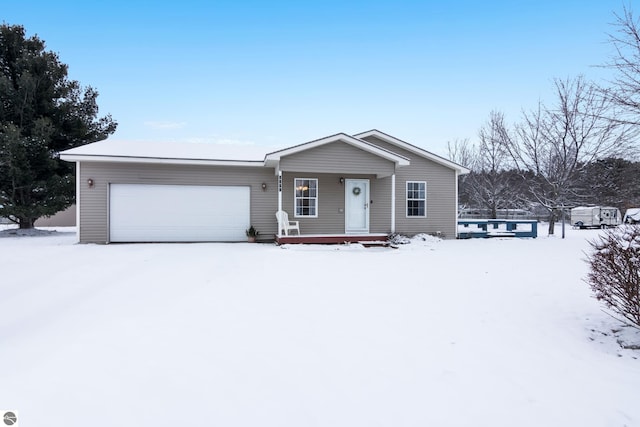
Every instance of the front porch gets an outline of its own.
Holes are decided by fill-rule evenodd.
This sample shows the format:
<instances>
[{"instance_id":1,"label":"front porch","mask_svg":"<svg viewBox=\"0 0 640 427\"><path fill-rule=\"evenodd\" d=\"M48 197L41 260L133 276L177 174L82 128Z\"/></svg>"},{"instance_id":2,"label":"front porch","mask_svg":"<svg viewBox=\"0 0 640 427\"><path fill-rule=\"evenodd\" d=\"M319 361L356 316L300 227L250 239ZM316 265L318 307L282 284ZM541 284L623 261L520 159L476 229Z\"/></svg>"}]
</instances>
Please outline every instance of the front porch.
<instances>
[{"instance_id":1,"label":"front porch","mask_svg":"<svg viewBox=\"0 0 640 427\"><path fill-rule=\"evenodd\" d=\"M365 245L372 245L381 246L387 242L388 235L381 233L371 233L367 234L318 234L296 235L275 235L276 244L332 244L355 243L361 243Z\"/></svg>"},{"instance_id":2,"label":"front porch","mask_svg":"<svg viewBox=\"0 0 640 427\"><path fill-rule=\"evenodd\" d=\"M388 232L395 232L396 189L395 185L396 169L410 164L407 158L345 134L339 134L269 154L265 158L265 165L273 167L277 178L277 213L285 212L290 222L295 223L297 229L305 233L301 236L285 235L283 223L284 217L278 219L276 243L322 243L331 244L347 242L386 241Z\"/></svg>"}]
</instances>

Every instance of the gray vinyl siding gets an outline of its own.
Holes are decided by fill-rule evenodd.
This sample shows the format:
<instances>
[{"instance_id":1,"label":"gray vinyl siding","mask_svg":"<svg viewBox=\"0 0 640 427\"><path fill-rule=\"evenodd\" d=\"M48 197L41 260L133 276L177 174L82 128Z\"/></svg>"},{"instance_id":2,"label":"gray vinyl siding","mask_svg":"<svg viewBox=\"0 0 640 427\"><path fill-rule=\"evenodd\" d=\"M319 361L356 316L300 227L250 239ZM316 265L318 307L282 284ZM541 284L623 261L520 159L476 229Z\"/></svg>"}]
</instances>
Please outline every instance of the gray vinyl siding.
<instances>
[{"instance_id":1,"label":"gray vinyl siding","mask_svg":"<svg viewBox=\"0 0 640 427\"><path fill-rule=\"evenodd\" d=\"M228 167L189 165L173 165L95 162L83 162L80 168L80 243L104 243L108 241L108 188L110 183L133 184L200 185L250 186L251 222L260 233L260 238L273 239L277 226L275 215L277 208L277 178L273 169L260 167ZM89 188L86 181L90 178L94 180L94 186ZM267 184L266 192L262 190L262 182Z\"/></svg>"},{"instance_id":2,"label":"gray vinyl siding","mask_svg":"<svg viewBox=\"0 0 640 427\"><path fill-rule=\"evenodd\" d=\"M391 177L384 177L386 178L376 179L371 181L371 199L370 222L370 231L373 233L391 233Z\"/></svg>"},{"instance_id":3,"label":"gray vinyl siding","mask_svg":"<svg viewBox=\"0 0 640 427\"><path fill-rule=\"evenodd\" d=\"M388 143L378 138L372 136L363 139L373 144L410 159L410 165L398 168L396 172L396 232L411 235L419 233L441 234L446 238L455 238L457 233L456 227L457 209L456 190L457 182L454 170L409 151ZM406 181L426 181L427 191L427 218L406 217Z\"/></svg>"},{"instance_id":4,"label":"gray vinyl siding","mask_svg":"<svg viewBox=\"0 0 640 427\"><path fill-rule=\"evenodd\" d=\"M341 234L345 232L345 187L339 178L368 179L370 183L370 233L389 233L391 229L391 175L396 172L396 231L408 235L420 233L441 233L447 238L455 238L457 209L455 171L444 166L374 137L367 137L366 141L410 159L410 166L395 168L395 163L342 142L331 143L280 158L280 168L283 172L283 209L289 213L290 219L300 221L301 234ZM263 167L182 165L136 163L82 162L79 179L80 241L100 243L108 242L108 189L110 183L133 184L200 185L250 186L251 222L260 233L260 238L271 239L277 231L275 213L278 207L277 178L274 169ZM294 178L318 178L318 218L295 217L294 198ZM406 218L406 181L425 181L427 185L427 218ZM96 184L90 189L86 183L90 177ZM266 192L261 187L263 182L267 184Z\"/></svg>"},{"instance_id":5,"label":"gray vinyl siding","mask_svg":"<svg viewBox=\"0 0 640 427\"><path fill-rule=\"evenodd\" d=\"M335 142L281 158L279 167L283 172L283 209L288 212L290 219L300 221L301 234L345 234L345 201L344 184L340 184L340 178L368 179L370 183L370 233L389 233L391 228L391 176L394 172L395 163L342 142ZM318 178L318 218L295 217L294 194L294 178ZM386 178L376 178L382 175Z\"/></svg>"},{"instance_id":6,"label":"gray vinyl siding","mask_svg":"<svg viewBox=\"0 0 640 427\"><path fill-rule=\"evenodd\" d=\"M340 173L363 174L375 174L379 176L388 176L394 173L394 163L390 161L355 147L343 142L334 142L329 144L324 145L286 156L282 157L280 161L280 169L283 171L304 171L308 173Z\"/></svg>"},{"instance_id":7,"label":"gray vinyl siding","mask_svg":"<svg viewBox=\"0 0 640 427\"><path fill-rule=\"evenodd\" d=\"M300 221L300 234L345 234L345 185L340 183L340 177L347 179L368 179L370 183L370 229L370 233L388 233L390 229L390 178L378 179L373 175L359 174L330 174L318 173L284 172L283 177L283 210L289 214L289 219ZM295 178L311 178L318 179L318 214L316 218L304 217L295 217L295 193L294 182Z\"/></svg>"}]
</instances>

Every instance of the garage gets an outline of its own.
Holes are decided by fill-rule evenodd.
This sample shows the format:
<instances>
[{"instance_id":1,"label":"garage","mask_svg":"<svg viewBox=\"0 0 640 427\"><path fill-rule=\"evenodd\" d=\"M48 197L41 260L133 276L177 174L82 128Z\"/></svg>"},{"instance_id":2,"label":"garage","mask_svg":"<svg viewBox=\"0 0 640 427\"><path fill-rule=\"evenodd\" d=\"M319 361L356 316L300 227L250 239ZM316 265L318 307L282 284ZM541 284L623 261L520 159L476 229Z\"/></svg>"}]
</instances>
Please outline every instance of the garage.
<instances>
[{"instance_id":1,"label":"garage","mask_svg":"<svg viewBox=\"0 0 640 427\"><path fill-rule=\"evenodd\" d=\"M206 186L182 185L120 184L110 184L109 189L109 242L157 242L242 241L246 239L245 231L250 225L250 188L246 186Z\"/></svg>"}]
</instances>

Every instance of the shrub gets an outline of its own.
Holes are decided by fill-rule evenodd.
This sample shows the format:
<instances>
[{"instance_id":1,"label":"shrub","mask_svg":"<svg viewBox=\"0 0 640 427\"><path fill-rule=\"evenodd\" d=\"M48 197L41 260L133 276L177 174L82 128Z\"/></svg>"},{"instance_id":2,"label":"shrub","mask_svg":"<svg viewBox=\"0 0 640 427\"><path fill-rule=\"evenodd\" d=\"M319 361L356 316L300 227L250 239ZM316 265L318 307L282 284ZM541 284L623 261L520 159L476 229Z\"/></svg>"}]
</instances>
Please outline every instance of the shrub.
<instances>
[{"instance_id":1,"label":"shrub","mask_svg":"<svg viewBox=\"0 0 640 427\"><path fill-rule=\"evenodd\" d=\"M594 252L587 256L587 261L590 265L587 281L598 300L604 303L612 316L623 322L640 329L640 226L633 225L629 226L622 226L607 231L598 239L589 242Z\"/></svg>"},{"instance_id":2,"label":"shrub","mask_svg":"<svg viewBox=\"0 0 640 427\"><path fill-rule=\"evenodd\" d=\"M388 240L391 244L398 245L402 245L411 243L411 242L410 238L404 235L396 233L393 233L388 236Z\"/></svg>"}]
</instances>

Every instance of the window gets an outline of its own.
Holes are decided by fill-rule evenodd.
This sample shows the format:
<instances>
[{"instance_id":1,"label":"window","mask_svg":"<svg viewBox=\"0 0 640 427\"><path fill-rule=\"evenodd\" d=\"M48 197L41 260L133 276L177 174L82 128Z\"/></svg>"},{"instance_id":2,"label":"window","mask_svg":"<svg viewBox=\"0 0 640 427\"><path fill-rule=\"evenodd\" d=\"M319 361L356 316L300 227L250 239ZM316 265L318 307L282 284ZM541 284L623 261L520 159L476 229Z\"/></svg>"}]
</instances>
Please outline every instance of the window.
<instances>
[{"instance_id":1,"label":"window","mask_svg":"<svg viewBox=\"0 0 640 427\"><path fill-rule=\"evenodd\" d=\"M317 217L318 185L318 179L296 178L295 181L295 217Z\"/></svg>"},{"instance_id":2,"label":"window","mask_svg":"<svg viewBox=\"0 0 640 427\"><path fill-rule=\"evenodd\" d=\"M426 182L416 181L409 181L406 183L407 187L407 217L426 217Z\"/></svg>"}]
</instances>

